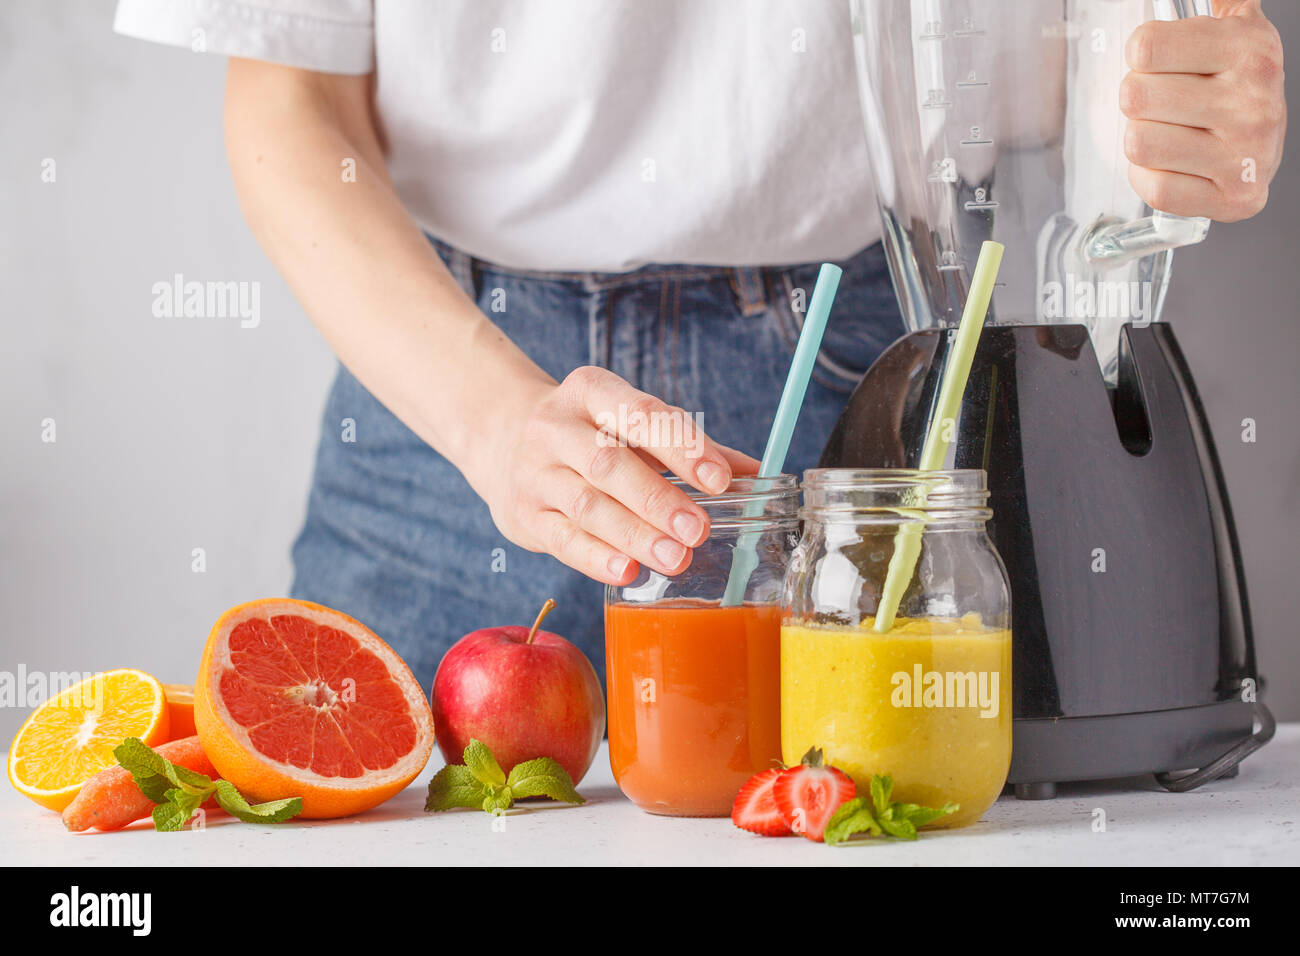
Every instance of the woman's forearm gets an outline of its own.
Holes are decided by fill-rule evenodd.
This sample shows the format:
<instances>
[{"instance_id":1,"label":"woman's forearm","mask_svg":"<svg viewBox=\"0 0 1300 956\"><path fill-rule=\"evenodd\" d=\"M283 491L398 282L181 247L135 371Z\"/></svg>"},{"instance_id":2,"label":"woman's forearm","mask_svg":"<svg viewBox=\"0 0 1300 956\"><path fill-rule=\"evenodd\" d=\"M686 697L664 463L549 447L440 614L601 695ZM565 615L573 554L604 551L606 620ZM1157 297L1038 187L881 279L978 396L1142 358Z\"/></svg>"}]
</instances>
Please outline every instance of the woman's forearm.
<instances>
[{"instance_id":1,"label":"woman's forearm","mask_svg":"<svg viewBox=\"0 0 1300 956\"><path fill-rule=\"evenodd\" d=\"M254 234L336 354L358 380L414 432L458 466L478 491L491 469L483 462L505 417L518 414L556 383L521 351L465 295L400 202L387 175L371 112L369 78L318 74L252 61L231 59L227 80L225 118L227 151L241 206ZM355 175L344 175L347 162L355 163Z\"/></svg>"},{"instance_id":2,"label":"woman's forearm","mask_svg":"<svg viewBox=\"0 0 1300 956\"><path fill-rule=\"evenodd\" d=\"M456 465L484 501L503 536L528 550L546 552L604 584L627 584L644 565L668 575L680 573L709 532L706 513L658 472L666 468L715 495L727 487L734 468L753 474L759 463L711 441L689 417L602 368L578 367L557 384L525 355L465 295L403 207L388 178L370 104L369 78L317 74L250 61L232 59L227 80L226 139L237 191L253 231L335 352L361 383L413 431ZM616 443L598 421L620 406L649 419L681 421L681 437L635 435L624 429ZM355 181L341 175L347 160L355 162Z\"/></svg>"}]
</instances>

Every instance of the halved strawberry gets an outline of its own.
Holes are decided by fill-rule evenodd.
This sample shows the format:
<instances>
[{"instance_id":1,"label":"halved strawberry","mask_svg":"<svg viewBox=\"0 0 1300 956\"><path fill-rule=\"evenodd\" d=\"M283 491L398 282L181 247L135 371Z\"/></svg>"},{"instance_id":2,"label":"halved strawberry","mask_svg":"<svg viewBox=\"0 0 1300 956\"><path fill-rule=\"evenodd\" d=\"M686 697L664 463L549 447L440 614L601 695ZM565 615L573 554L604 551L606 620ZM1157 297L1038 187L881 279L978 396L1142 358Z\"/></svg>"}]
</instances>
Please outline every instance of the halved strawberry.
<instances>
[{"instance_id":1,"label":"halved strawberry","mask_svg":"<svg viewBox=\"0 0 1300 956\"><path fill-rule=\"evenodd\" d=\"M803 758L800 765L784 770L772 784L772 796L790 831L822 843L827 823L838 808L856 795L856 787L852 779L835 767L824 764L822 751L814 746Z\"/></svg>"},{"instance_id":2,"label":"halved strawberry","mask_svg":"<svg viewBox=\"0 0 1300 956\"><path fill-rule=\"evenodd\" d=\"M756 774L742 786L733 805L731 819L737 827L766 836L791 836L791 831L773 798L772 787L783 771L777 767Z\"/></svg>"}]
</instances>

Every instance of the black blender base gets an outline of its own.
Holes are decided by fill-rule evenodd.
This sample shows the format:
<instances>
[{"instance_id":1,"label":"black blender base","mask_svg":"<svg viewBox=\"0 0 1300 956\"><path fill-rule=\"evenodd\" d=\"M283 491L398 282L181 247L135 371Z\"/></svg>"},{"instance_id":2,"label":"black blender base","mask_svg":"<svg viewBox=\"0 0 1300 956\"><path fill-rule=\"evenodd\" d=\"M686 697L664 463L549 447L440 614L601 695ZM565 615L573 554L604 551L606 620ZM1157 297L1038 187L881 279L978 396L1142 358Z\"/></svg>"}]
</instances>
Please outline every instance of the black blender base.
<instances>
[{"instance_id":1,"label":"black blender base","mask_svg":"<svg viewBox=\"0 0 1300 956\"><path fill-rule=\"evenodd\" d=\"M1018 800L1047 800L1054 799L1057 795L1057 784L1053 782L1037 782L1029 783L1008 784L1008 788ZM1239 765L1235 765L1214 779L1226 780L1235 778L1239 775L1240 769Z\"/></svg>"},{"instance_id":2,"label":"black blender base","mask_svg":"<svg viewBox=\"0 0 1300 956\"><path fill-rule=\"evenodd\" d=\"M1191 770L1204 767L1251 735L1255 711L1252 702L1228 701L1202 706L1133 714L1051 719L1014 719L1013 724L1013 756L1008 781L1019 799L1050 799L1056 795L1056 784L1063 782L1127 777L1151 773Z\"/></svg>"},{"instance_id":3,"label":"black blender base","mask_svg":"<svg viewBox=\"0 0 1300 956\"><path fill-rule=\"evenodd\" d=\"M1014 793L1018 800L1039 800L1054 799L1057 794L1057 785L1053 783L1023 783L1014 785Z\"/></svg>"},{"instance_id":4,"label":"black blender base","mask_svg":"<svg viewBox=\"0 0 1300 956\"><path fill-rule=\"evenodd\" d=\"M1241 701L1264 688L1256 664L1240 548L1208 421L1171 326L1158 322L1122 328L1115 387L1104 381L1087 328L1079 324L988 326L982 331L962 398L952 449L953 468L981 468L987 473L992 515L988 528L1011 581L1014 739L1009 784L1025 798L1048 798L1058 783L1150 775L1167 790L1182 792L1221 775L1268 740L1274 725L1261 701ZM822 468L916 468L957 334L955 329L928 329L907 334L885 350L860 381L822 453Z\"/></svg>"}]
</instances>

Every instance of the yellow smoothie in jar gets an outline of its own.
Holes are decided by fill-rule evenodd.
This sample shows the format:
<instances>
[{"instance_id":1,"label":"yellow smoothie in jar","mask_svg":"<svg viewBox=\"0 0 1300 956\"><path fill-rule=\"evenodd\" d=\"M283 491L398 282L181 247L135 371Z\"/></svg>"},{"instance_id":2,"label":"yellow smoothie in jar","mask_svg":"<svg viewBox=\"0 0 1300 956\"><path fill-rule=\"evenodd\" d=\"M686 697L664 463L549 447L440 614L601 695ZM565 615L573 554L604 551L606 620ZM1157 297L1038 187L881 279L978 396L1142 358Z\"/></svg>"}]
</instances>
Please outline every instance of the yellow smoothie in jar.
<instances>
[{"instance_id":1,"label":"yellow smoothie in jar","mask_svg":"<svg viewBox=\"0 0 1300 956\"><path fill-rule=\"evenodd\" d=\"M976 822L1002 791L1009 768L1012 742L1011 631L983 626L976 614L957 619L898 618L890 631L877 635L869 618L856 627L828 627L786 623L781 630L781 730L783 761L794 766L813 745L822 748L826 760L850 775L865 795L873 773L893 776L895 800L939 808L946 802L960 803L960 810L935 822L932 826L958 827Z\"/></svg>"}]
</instances>

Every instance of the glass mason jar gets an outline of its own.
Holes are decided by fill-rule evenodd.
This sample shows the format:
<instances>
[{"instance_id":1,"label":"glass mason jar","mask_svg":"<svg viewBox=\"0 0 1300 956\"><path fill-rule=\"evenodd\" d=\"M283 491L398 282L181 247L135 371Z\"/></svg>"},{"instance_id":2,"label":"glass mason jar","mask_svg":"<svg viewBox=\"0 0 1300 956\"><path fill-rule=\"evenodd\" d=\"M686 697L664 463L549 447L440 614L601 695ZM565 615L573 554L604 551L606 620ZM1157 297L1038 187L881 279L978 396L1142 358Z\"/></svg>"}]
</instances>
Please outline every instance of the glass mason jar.
<instances>
[{"instance_id":1,"label":"glass mason jar","mask_svg":"<svg viewBox=\"0 0 1300 956\"><path fill-rule=\"evenodd\" d=\"M644 568L629 586L606 588L605 617L609 752L613 774L623 794L649 813L683 816L729 816L737 792L750 776L780 760L780 637L781 599L786 566L797 540L798 487L794 475L771 478L736 478L722 495L704 495L679 480L671 479L708 514L711 532L684 572L671 578ZM746 554L735 563L752 568L740 603L724 607L722 602L737 550Z\"/></svg>"},{"instance_id":2,"label":"glass mason jar","mask_svg":"<svg viewBox=\"0 0 1300 956\"><path fill-rule=\"evenodd\" d=\"M1006 571L984 527L990 515L984 470L816 469L804 473L803 533L786 575L781 645L782 752L786 764L796 764L811 746L821 747L826 760L848 773L866 794L873 774L893 776L895 800L935 807L953 801L961 808L931 826L961 826L976 822L1002 791L1010 765L1012 729L1010 594ZM892 563L896 580L889 593L900 596L892 626L880 606ZM874 629L880 615L884 632Z\"/></svg>"}]
</instances>

